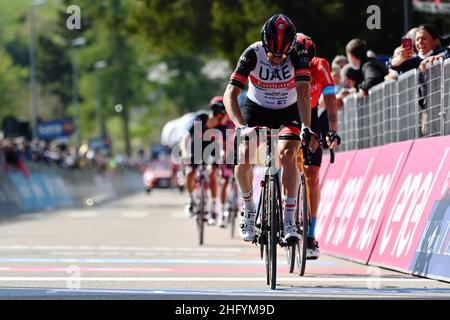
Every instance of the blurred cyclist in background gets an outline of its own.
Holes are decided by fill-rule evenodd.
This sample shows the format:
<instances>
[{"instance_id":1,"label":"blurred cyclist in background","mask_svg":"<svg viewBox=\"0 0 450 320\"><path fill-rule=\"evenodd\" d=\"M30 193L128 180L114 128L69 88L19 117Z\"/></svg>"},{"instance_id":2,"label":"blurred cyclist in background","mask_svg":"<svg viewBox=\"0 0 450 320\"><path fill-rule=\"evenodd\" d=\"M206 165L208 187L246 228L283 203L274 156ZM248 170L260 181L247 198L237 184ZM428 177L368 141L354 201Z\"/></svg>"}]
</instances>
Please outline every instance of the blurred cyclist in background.
<instances>
[{"instance_id":1,"label":"blurred cyclist in background","mask_svg":"<svg viewBox=\"0 0 450 320\"><path fill-rule=\"evenodd\" d=\"M310 204L310 224L307 236L307 258L312 259L317 259L320 255L318 243L315 237L315 231L317 212L320 200L319 172L322 161L323 147L322 143L326 138L326 145L334 150L340 142L340 138L337 134L337 109L334 83L327 60L316 56L316 47L311 38L301 33L297 33L296 38L298 43L307 49L310 61L311 77L310 87L311 105L311 129L319 135L320 144L315 153L311 153L309 157L297 160L300 164L302 160L309 192ZM318 117L318 112L319 98L323 95L326 111L322 112L323 119ZM300 158L301 154L299 151L298 155ZM304 149L302 154L306 154Z\"/></svg>"},{"instance_id":2,"label":"blurred cyclist in background","mask_svg":"<svg viewBox=\"0 0 450 320\"><path fill-rule=\"evenodd\" d=\"M193 192L195 185L195 175L197 166L200 164L199 160L208 164L209 188L210 188L212 201L211 202L210 215L208 220L208 224L212 225L216 223L217 217L217 212L221 212L222 209L217 208L218 186L217 180L218 160L221 155L216 155L214 151L210 154L208 159L203 159L205 148L216 140L220 145L220 150L223 150L223 139L225 139L226 126L223 124L227 121L227 117L222 96L217 96L212 98L209 104L210 112L199 112L196 116L192 125L189 130L189 133L184 136L181 142L181 148L182 154L186 167L186 185L188 192L188 199L185 207L185 211L188 216L193 217ZM211 139L203 135L209 129L219 129L222 137L218 137L212 136ZM195 141L201 141L201 151L201 155L197 158L194 153L194 149ZM201 132L196 132L194 124L201 125Z\"/></svg>"},{"instance_id":3,"label":"blurred cyclist in background","mask_svg":"<svg viewBox=\"0 0 450 320\"><path fill-rule=\"evenodd\" d=\"M224 163L221 167L222 176L221 187L221 195L220 193L221 201L221 214L219 226L223 228L225 227L230 208L226 207L227 188L230 180L234 173L234 164L229 163L224 161ZM224 141L224 159L232 159L233 155L228 154L231 152L234 152L234 146L232 147L234 140L234 134L228 136L224 136L225 140ZM224 125L225 125L226 129L235 130L235 126L227 114ZM246 96L246 91L242 91L238 97L238 101L239 107L242 107L244 104Z\"/></svg>"}]
</instances>

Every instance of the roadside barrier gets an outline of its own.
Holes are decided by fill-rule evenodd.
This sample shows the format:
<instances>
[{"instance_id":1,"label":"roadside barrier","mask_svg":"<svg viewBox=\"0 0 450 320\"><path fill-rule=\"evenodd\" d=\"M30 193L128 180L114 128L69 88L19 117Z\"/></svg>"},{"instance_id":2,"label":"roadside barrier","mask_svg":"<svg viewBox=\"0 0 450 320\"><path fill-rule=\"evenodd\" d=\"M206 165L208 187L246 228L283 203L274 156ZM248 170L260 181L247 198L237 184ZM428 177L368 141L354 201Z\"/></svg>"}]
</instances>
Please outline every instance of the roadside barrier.
<instances>
[{"instance_id":1,"label":"roadside barrier","mask_svg":"<svg viewBox=\"0 0 450 320\"><path fill-rule=\"evenodd\" d=\"M141 174L137 171L125 168L120 168L113 170L100 171L96 169L65 169L41 164L31 163L29 166L31 174L28 179L19 171L9 171L0 175L0 214L21 213L71 207L89 206L142 190L143 188Z\"/></svg>"},{"instance_id":2,"label":"roadside barrier","mask_svg":"<svg viewBox=\"0 0 450 320\"><path fill-rule=\"evenodd\" d=\"M321 168L321 201L319 205L316 230L316 235L322 251L363 263L442 280L450 281L450 135L397 142L371 148L336 153L335 163ZM254 177L254 187L257 188L263 172L257 168ZM323 164L327 162L325 153Z\"/></svg>"}]
</instances>

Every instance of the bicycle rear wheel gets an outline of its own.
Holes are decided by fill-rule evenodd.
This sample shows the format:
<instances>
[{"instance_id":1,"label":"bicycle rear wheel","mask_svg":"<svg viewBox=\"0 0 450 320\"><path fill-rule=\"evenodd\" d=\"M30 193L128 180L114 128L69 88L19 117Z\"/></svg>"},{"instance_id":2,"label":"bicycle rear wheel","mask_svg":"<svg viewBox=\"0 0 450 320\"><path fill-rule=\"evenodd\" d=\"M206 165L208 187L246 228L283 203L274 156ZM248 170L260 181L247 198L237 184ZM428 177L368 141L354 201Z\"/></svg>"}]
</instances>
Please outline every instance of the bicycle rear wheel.
<instances>
[{"instance_id":1,"label":"bicycle rear wheel","mask_svg":"<svg viewBox=\"0 0 450 320\"><path fill-rule=\"evenodd\" d=\"M309 212L306 185L305 177L302 171L300 175L300 184L298 192L298 201L297 212L296 216L298 220L297 221L297 225L299 229L302 236L300 242L299 240L296 246L297 256L297 262L298 272L300 276L304 275L306 265L307 245L307 237L309 222Z\"/></svg>"},{"instance_id":2,"label":"bicycle rear wheel","mask_svg":"<svg viewBox=\"0 0 450 320\"><path fill-rule=\"evenodd\" d=\"M204 228L206 209L206 185L205 187L206 182L202 181L200 185L199 196L199 201L197 211L197 224L199 240L199 245L203 245L204 241Z\"/></svg>"}]
</instances>

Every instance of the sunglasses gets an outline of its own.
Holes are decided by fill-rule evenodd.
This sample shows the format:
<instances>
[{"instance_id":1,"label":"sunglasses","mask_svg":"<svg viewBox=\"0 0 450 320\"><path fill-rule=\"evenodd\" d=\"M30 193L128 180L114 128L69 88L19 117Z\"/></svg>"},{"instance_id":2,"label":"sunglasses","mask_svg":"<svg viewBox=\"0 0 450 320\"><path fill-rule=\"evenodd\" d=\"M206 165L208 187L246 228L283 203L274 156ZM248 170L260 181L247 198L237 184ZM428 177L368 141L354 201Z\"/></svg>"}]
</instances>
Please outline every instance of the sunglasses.
<instances>
[{"instance_id":1,"label":"sunglasses","mask_svg":"<svg viewBox=\"0 0 450 320\"><path fill-rule=\"evenodd\" d=\"M269 60L273 59L274 58L281 58L283 60L287 59L286 58L286 54L279 54L273 53L269 51L267 51L267 56Z\"/></svg>"}]
</instances>

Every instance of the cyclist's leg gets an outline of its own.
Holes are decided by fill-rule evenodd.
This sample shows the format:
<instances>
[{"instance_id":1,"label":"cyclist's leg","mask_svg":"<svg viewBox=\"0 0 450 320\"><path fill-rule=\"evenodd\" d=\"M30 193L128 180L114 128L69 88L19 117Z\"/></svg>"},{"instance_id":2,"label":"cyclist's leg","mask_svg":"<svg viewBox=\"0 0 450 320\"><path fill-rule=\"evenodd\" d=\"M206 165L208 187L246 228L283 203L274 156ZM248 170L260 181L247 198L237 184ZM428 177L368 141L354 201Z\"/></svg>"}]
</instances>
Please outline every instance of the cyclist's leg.
<instances>
[{"instance_id":1,"label":"cyclist's leg","mask_svg":"<svg viewBox=\"0 0 450 320\"><path fill-rule=\"evenodd\" d=\"M211 199L212 197L210 212L209 224L214 224L216 223L217 215L217 205L218 187L217 176L218 166L215 164L211 164L208 169L209 179L209 186L211 194Z\"/></svg>"},{"instance_id":2,"label":"cyclist's leg","mask_svg":"<svg viewBox=\"0 0 450 320\"><path fill-rule=\"evenodd\" d=\"M320 200L320 194L319 175L323 152L321 144L316 152L310 155L309 159L304 159L304 171L309 193L310 207L310 223L308 231L308 257L318 258L320 256L320 252L318 248L318 244L315 238L315 230L317 218L317 212ZM314 108L311 113L311 126L313 131L320 133L321 131L320 125L317 114L317 108Z\"/></svg>"},{"instance_id":3,"label":"cyclist's leg","mask_svg":"<svg viewBox=\"0 0 450 320\"><path fill-rule=\"evenodd\" d=\"M284 208L283 212L284 230L285 240L292 237L301 238L295 226L295 217L294 217L297 205L297 199L299 180L299 172L297 162L297 155L301 144L300 141L279 140L278 147L281 165L283 168L282 182L284 199L283 204ZM284 126L280 132L280 136L289 135L300 135L300 118L298 112L297 105L295 104L285 109L283 113L279 118L282 126Z\"/></svg>"},{"instance_id":4,"label":"cyclist's leg","mask_svg":"<svg viewBox=\"0 0 450 320\"><path fill-rule=\"evenodd\" d=\"M246 241L252 241L256 234L255 226L256 212L256 208L253 196L253 165L250 163L238 163L235 167L235 174L238 185L240 190L244 205L243 212L241 213L240 236ZM244 143L239 153L247 160L250 155L250 150L249 143Z\"/></svg>"},{"instance_id":5,"label":"cyclist's leg","mask_svg":"<svg viewBox=\"0 0 450 320\"><path fill-rule=\"evenodd\" d=\"M241 193L244 205L240 227L240 236L246 241L252 241L256 234L255 224L256 214L256 208L253 193L253 164L256 164L256 155L258 143L256 132L248 138L248 140L243 142L238 145L237 156L238 154L237 164L235 167L235 177ZM272 119L273 119L272 110L263 108L247 98L241 109L241 114L249 127L254 127L258 126L269 127Z\"/></svg>"},{"instance_id":6,"label":"cyclist's leg","mask_svg":"<svg viewBox=\"0 0 450 320\"><path fill-rule=\"evenodd\" d=\"M285 240L292 237L300 238L295 226L295 219L294 215L296 210L297 202L297 197L299 180L299 176L297 162L297 152L300 145L300 141L286 141L280 140L279 143L280 159L281 165L283 168L282 182L284 193L283 205L284 207L283 213L284 229Z\"/></svg>"},{"instance_id":7,"label":"cyclist's leg","mask_svg":"<svg viewBox=\"0 0 450 320\"><path fill-rule=\"evenodd\" d=\"M226 165L222 165L221 168L222 177L221 182L222 182L220 188L220 209L219 207L220 222L219 226L224 228L226 219L225 212L230 209L226 207L226 202L227 190L229 181L230 173L229 174L230 168Z\"/></svg>"},{"instance_id":8,"label":"cyclist's leg","mask_svg":"<svg viewBox=\"0 0 450 320\"><path fill-rule=\"evenodd\" d=\"M187 165L186 168L186 187L188 191L189 195L191 195L194 189L195 183L195 181L196 165Z\"/></svg>"},{"instance_id":9,"label":"cyclist's leg","mask_svg":"<svg viewBox=\"0 0 450 320\"><path fill-rule=\"evenodd\" d=\"M188 191L188 197L185 208L185 213L190 217L194 216L193 208L193 204L194 200L193 197L193 193L195 185L195 177L196 169L197 165L187 165L186 168L186 187Z\"/></svg>"}]
</instances>

